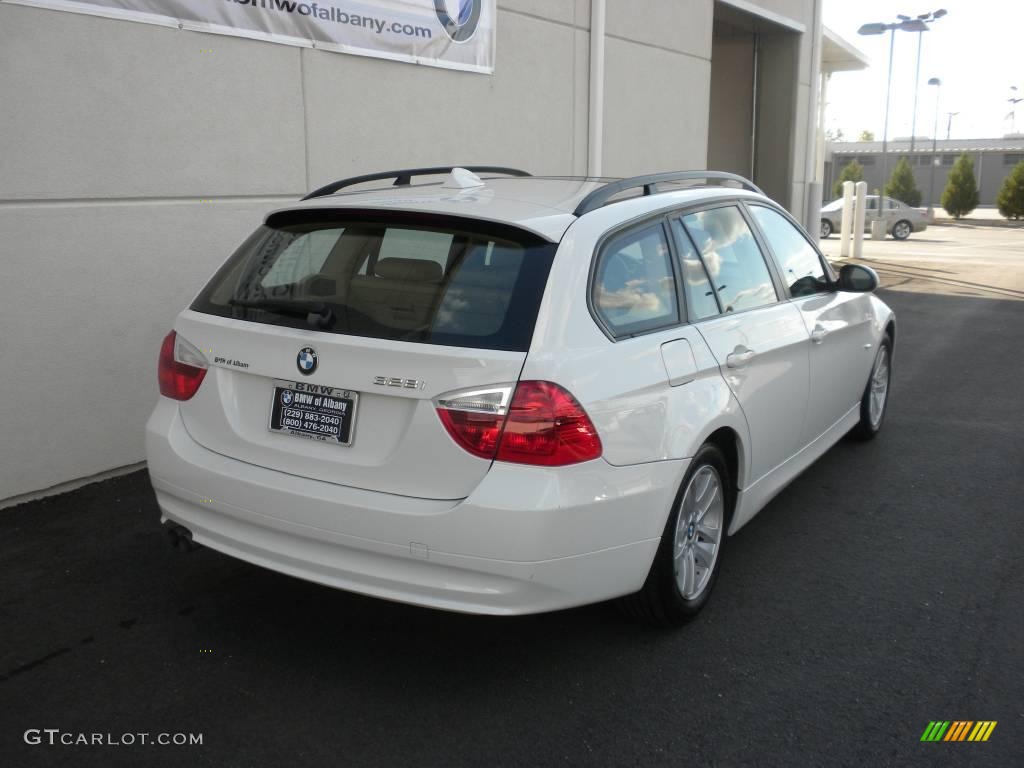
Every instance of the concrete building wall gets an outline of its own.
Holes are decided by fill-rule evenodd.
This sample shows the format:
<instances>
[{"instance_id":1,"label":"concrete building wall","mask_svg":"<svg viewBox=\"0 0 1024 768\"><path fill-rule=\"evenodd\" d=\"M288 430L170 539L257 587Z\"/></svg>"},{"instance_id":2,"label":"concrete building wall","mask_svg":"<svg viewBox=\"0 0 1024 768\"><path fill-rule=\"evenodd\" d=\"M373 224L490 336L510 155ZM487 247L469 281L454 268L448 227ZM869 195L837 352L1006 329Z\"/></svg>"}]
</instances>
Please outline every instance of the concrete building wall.
<instances>
[{"instance_id":1,"label":"concrete building wall","mask_svg":"<svg viewBox=\"0 0 1024 768\"><path fill-rule=\"evenodd\" d=\"M486 76L0 3L0 98L4 141L0 156L0 357L0 501L142 460L143 424L157 396L155 369L159 342L178 312L265 213L318 185L352 174L411 165L491 162L546 173L586 173L589 93L589 1L499 0L496 73ZM677 168L703 168L707 158L713 0L651 0L639 6L615 0L608 3L604 173L622 175ZM816 0L763 3L798 15Z\"/></svg>"}]
</instances>

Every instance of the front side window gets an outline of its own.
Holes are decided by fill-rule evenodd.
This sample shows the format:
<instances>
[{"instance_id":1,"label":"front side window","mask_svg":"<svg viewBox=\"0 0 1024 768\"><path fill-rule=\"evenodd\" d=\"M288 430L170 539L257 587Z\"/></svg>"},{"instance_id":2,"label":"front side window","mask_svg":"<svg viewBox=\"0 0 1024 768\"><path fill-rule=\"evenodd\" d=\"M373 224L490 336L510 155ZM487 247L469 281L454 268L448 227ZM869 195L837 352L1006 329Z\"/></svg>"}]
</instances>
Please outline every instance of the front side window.
<instances>
[{"instance_id":1,"label":"front side window","mask_svg":"<svg viewBox=\"0 0 1024 768\"><path fill-rule=\"evenodd\" d=\"M777 211L763 206L750 206L750 210L761 229L782 271L782 277L793 297L805 296L828 290L830 285L817 252L793 224Z\"/></svg>"},{"instance_id":2,"label":"front side window","mask_svg":"<svg viewBox=\"0 0 1024 768\"><path fill-rule=\"evenodd\" d=\"M759 247L739 209L733 206L702 211L684 216L683 222L693 241L698 247L724 313L736 312L776 303L778 299L769 271Z\"/></svg>"},{"instance_id":3,"label":"front side window","mask_svg":"<svg viewBox=\"0 0 1024 768\"><path fill-rule=\"evenodd\" d=\"M487 349L527 351L555 249L555 245L515 228L441 217L311 211L276 213L232 256L191 306L196 311L254 322L374 338Z\"/></svg>"},{"instance_id":4,"label":"front side window","mask_svg":"<svg viewBox=\"0 0 1024 768\"><path fill-rule=\"evenodd\" d=\"M614 335L627 335L679 323L680 316L670 253L663 226L659 223L617 236L603 248L597 264L593 294L593 302L597 313Z\"/></svg>"}]
</instances>

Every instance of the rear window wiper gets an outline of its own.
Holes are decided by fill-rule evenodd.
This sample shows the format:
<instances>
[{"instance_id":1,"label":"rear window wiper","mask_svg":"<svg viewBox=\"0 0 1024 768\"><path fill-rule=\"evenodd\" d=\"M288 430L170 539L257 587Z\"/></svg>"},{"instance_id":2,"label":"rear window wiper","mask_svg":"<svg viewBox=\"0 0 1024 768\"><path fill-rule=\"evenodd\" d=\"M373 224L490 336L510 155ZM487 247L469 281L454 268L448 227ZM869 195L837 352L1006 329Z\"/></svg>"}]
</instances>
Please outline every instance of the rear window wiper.
<instances>
[{"instance_id":1,"label":"rear window wiper","mask_svg":"<svg viewBox=\"0 0 1024 768\"><path fill-rule=\"evenodd\" d=\"M335 316L332 308L322 301L266 298L258 299L247 299L231 298L228 303L234 306L251 309L258 309L291 316L304 317L309 324L315 327L326 328L333 324Z\"/></svg>"}]
</instances>

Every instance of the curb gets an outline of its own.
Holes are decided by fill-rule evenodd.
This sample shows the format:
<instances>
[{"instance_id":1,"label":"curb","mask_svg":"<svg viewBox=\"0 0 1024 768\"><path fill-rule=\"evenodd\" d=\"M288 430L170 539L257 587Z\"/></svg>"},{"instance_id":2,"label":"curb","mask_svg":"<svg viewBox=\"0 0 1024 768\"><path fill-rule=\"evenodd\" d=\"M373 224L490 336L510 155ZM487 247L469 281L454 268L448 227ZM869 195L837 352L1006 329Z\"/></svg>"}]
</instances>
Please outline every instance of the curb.
<instances>
[{"instance_id":1,"label":"curb","mask_svg":"<svg viewBox=\"0 0 1024 768\"><path fill-rule=\"evenodd\" d=\"M1024 228L1024 220L1013 221L1004 219L976 219L966 218L957 220L949 218L938 218L928 226L978 227L976 226L1016 229Z\"/></svg>"}]
</instances>

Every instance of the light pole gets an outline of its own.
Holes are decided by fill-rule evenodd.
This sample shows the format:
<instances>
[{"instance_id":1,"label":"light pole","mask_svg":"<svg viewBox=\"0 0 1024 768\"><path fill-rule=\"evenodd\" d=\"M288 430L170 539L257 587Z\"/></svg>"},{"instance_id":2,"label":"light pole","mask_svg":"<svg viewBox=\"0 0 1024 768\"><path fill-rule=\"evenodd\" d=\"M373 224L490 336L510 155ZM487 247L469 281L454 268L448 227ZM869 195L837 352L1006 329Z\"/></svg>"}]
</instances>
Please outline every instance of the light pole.
<instances>
[{"instance_id":1,"label":"light pole","mask_svg":"<svg viewBox=\"0 0 1024 768\"><path fill-rule=\"evenodd\" d=\"M927 30L927 25L918 31L918 44L915 79L911 137L910 153L915 150L916 132L917 103L919 91L920 68L923 36L923 32ZM944 9L937 9L939 10L917 16L917 19L925 24L931 23L945 16L948 12ZM910 21L908 16L899 15L898 18L904 21Z\"/></svg>"},{"instance_id":2,"label":"light pole","mask_svg":"<svg viewBox=\"0 0 1024 768\"><path fill-rule=\"evenodd\" d=\"M927 215L930 220L934 221L934 193L935 169L938 162L937 149L937 139L939 108L939 101L941 86L941 79L934 77L928 80L928 86L936 86L933 133L933 141L930 176Z\"/></svg>"},{"instance_id":3,"label":"light pole","mask_svg":"<svg viewBox=\"0 0 1024 768\"><path fill-rule=\"evenodd\" d=\"M949 140L951 135L951 128L952 118L960 113L958 112L947 112L947 134L946 139Z\"/></svg>"},{"instance_id":4,"label":"light pole","mask_svg":"<svg viewBox=\"0 0 1024 768\"><path fill-rule=\"evenodd\" d=\"M888 147L888 127L892 79L893 55L895 36L895 31L921 32L927 29L925 22L919 19L911 19L904 17L899 21L892 23L870 23L862 25L857 33L863 35L878 35L883 34L887 31L891 32L887 83L883 135L882 160L882 192L887 181ZM880 194L876 211L878 220L882 218L882 197Z\"/></svg>"},{"instance_id":5,"label":"light pole","mask_svg":"<svg viewBox=\"0 0 1024 768\"><path fill-rule=\"evenodd\" d=\"M1017 86L1010 86L1011 95L1008 101L1011 105L1011 111L1007 116L1011 121L1011 135L1016 135L1016 130L1015 121L1016 105L1024 100L1023 98L1017 96L1018 90Z\"/></svg>"}]
</instances>

